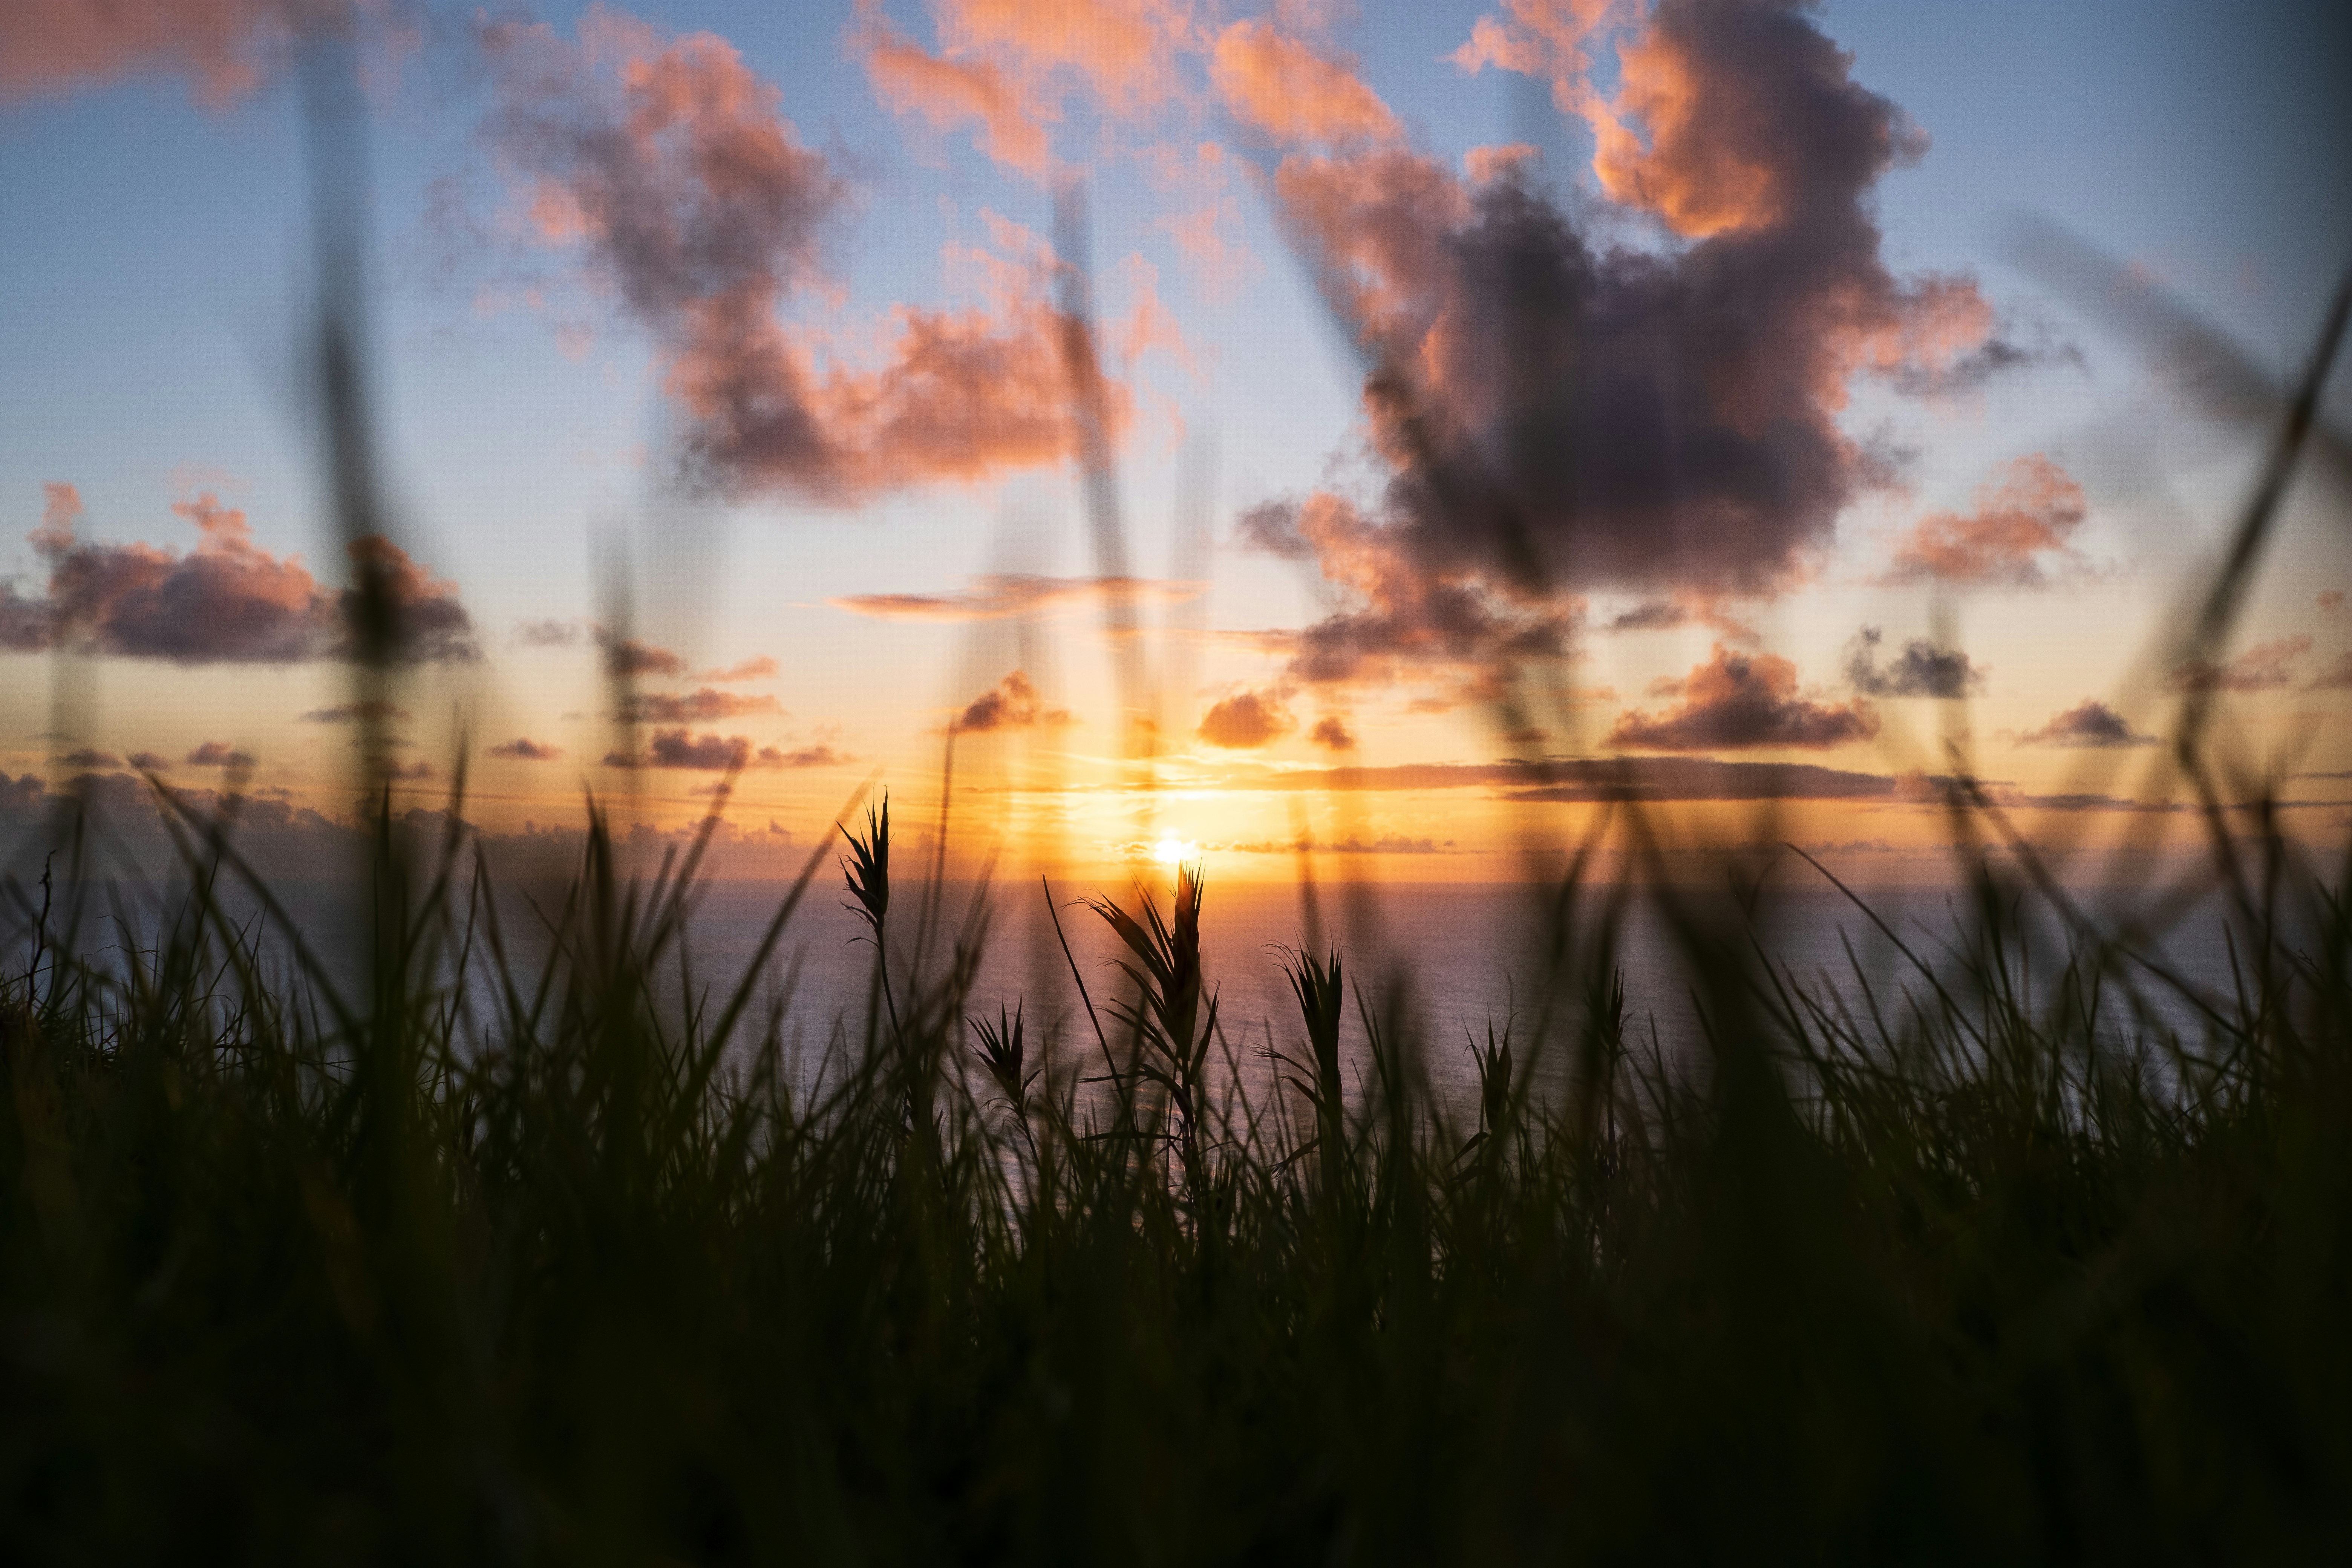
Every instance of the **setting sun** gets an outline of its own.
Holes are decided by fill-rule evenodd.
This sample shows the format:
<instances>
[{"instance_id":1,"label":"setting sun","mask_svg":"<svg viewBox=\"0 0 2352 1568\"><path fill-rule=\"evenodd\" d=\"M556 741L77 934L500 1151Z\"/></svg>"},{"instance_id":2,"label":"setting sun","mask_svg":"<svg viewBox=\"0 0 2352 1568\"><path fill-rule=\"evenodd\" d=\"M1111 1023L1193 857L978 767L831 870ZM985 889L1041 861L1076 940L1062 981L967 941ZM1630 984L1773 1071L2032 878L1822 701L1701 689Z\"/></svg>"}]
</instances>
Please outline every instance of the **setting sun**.
<instances>
[{"instance_id":1,"label":"setting sun","mask_svg":"<svg viewBox=\"0 0 2352 1568\"><path fill-rule=\"evenodd\" d=\"M1198 847L1194 841L1179 839L1171 835L1160 840L1154 847L1154 858L1162 865L1173 866L1197 858Z\"/></svg>"}]
</instances>

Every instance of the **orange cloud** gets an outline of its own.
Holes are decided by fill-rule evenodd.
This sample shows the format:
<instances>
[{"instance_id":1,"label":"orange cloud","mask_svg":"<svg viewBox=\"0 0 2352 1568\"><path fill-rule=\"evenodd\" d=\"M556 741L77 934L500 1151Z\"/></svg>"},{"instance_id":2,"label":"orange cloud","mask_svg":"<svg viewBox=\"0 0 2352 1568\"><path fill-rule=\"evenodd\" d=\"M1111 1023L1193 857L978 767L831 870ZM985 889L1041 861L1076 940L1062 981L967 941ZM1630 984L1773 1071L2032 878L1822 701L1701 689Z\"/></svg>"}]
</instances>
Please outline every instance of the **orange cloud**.
<instances>
[{"instance_id":1,"label":"orange cloud","mask_svg":"<svg viewBox=\"0 0 2352 1568\"><path fill-rule=\"evenodd\" d=\"M1937 512L1921 519L1897 543L1890 580L1907 581L1932 577L1961 584L2039 587L2052 581L2051 564L2080 566L2081 559L2069 542L2088 515L2084 490L2059 464L2042 455L2032 455L2011 462L1979 490L1973 513Z\"/></svg>"},{"instance_id":2,"label":"orange cloud","mask_svg":"<svg viewBox=\"0 0 2352 1568\"><path fill-rule=\"evenodd\" d=\"M664 384L691 417L684 444L691 474L716 490L786 489L823 503L850 505L879 493L1057 461L1072 447L1059 317L1049 300L1050 257L1000 268L992 298L970 309L898 308L861 353L779 316L785 303L826 280L823 253L846 193L824 155L802 144L772 85L751 72L730 43L706 32L670 40L633 18L595 11L572 46L543 26L489 26L484 32L500 97L494 130L509 164L529 182L544 241L582 249L590 267L656 335L667 365ZM1128 390L1116 381L1108 387L1112 428L1123 428L1130 412Z\"/></svg>"},{"instance_id":3,"label":"orange cloud","mask_svg":"<svg viewBox=\"0 0 2352 1568\"><path fill-rule=\"evenodd\" d=\"M978 578L972 588L962 593L926 594L896 593L846 595L827 601L835 607L875 618L956 622L1005 618L1118 603L1132 605L1177 604L1199 596L1202 584L1133 578L1058 578L1020 574L998 574Z\"/></svg>"},{"instance_id":4,"label":"orange cloud","mask_svg":"<svg viewBox=\"0 0 2352 1568\"><path fill-rule=\"evenodd\" d=\"M95 3L91 0L13 0L0 14L0 99L63 91L144 71L170 71L189 77L203 102L224 106L253 90L287 53L291 44L289 7L279 0L170 0L166 3ZM322 3L316 15L331 12Z\"/></svg>"},{"instance_id":5,"label":"orange cloud","mask_svg":"<svg viewBox=\"0 0 2352 1568\"><path fill-rule=\"evenodd\" d=\"M1296 722L1278 693L1244 690L1216 702L1206 711L1196 733L1210 744L1227 749L1252 749L1265 745L1296 729Z\"/></svg>"},{"instance_id":6,"label":"orange cloud","mask_svg":"<svg viewBox=\"0 0 2352 1568\"><path fill-rule=\"evenodd\" d=\"M1549 81L1557 106L1567 112L1584 112L1592 93L1587 77L1591 63L1587 44L1622 6L1619 0L1507 0L1504 16L1478 17L1468 41L1444 58L1471 75L1489 66Z\"/></svg>"},{"instance_id":7,"label":"orange cloud","mask_svg":"<svg viewBox=\"0 0 2352 1568\"><path fill-rule=\"evenodd\" d=\"M976 124L982 151L995 161L1033 177L1043 175L1052 157L1046 127L1061 119L1060 92L1072 80L1089 89L1108 117L1126 117L1156 110L1174 89L1172 60L1192 43L1195 30L1185 6L1162 0L939 0L931 6L940 47L935 54L898 33L881 14L879 0L860 0L851 38L882 101L897 113L918 115L940 131Z\"/></svg>"},{"instance_id":8,"label":"orange cloud","mask_svg":"<svg viewBox=\"0 0 2352 1568\"><path fill-rule=\"evenodd\" d=\"M1068 710L1046 708L1024 671L1015 670L964 708L950 727L958 732L982 732L1066 727L1077 721Z\"/></svg>"},{"instance_id":9,"label":"orange cloud","mask_svg":"<svg viewBox=\"0 0 2352 1568\"><path fill-rule=\"evenodd\" d=\"M1238 120L1280 142L1346 143L1394 141L1402 130L1388 106L1348 67L1279 32L1264 19L1234 23L1218 37L1212 61L1212 79L1223 100Z\"/></svg>"},{"instance_id":10,"label":"orange cloud","mask_svg":"<svg viewBox=\"0 0 2352 1568\"><path fill-rule=\"evenodd\" d=\"M991 61L952 61L930 54L893 29L876 7L862 7L856 46L880 100L896 113L919 115L940 132L969 123L979 124L981 148L990 158L1034 177L1042 177L1048 165L1050 147L1043 121L1056 117L1052 105L1036 101L1032 94Z\"/></svg>"}]
</instances>

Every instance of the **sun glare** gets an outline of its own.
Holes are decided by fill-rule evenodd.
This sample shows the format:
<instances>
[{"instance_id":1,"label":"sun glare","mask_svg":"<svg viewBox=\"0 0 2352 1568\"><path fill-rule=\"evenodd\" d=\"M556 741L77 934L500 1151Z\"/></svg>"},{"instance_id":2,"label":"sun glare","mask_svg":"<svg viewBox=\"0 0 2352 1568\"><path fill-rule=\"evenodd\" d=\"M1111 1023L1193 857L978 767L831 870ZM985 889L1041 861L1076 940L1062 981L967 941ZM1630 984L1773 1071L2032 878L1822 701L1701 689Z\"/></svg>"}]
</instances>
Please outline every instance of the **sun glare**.
<instances>
[{"instance_id":1,"label":"sun glare","mask_svg":"<svg viewBox=\"0 0 2352 1568\"><path fill-rule=\"evenodd\" d=\"M1195 841L1182 840L1171 836L1160 839L1154 848L1154 858L1162 865L1174 866L1194 858L1197 854L1197 845Z\"/></svg>"}]
</instances>

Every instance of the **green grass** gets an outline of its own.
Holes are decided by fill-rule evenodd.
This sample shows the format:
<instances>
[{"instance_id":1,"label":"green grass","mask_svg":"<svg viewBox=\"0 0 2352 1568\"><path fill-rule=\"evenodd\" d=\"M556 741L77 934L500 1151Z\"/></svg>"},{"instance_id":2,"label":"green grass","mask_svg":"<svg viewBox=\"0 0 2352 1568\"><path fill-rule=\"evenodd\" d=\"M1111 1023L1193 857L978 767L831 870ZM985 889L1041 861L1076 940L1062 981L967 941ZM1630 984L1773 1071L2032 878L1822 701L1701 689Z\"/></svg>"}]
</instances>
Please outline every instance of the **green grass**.
<instances>
[{"instance_id":1,"label":"green grass","mask_svg":"<svg viewBox=\"0 0 2352 1568\"><path fill-rule=\"evenodd\" d=\"M2130 1004L2168 988L2145 949L2077 930L2064 979L2026 992L2020 910L2055 895L1980 871L1966 941L1850 1005L1763 963L1728 898L1672 903L1709 1029L1700 1058L1662 1062L1629 1029L1611 921L1555 924L1512 1031L1481 1042L1475 1125L1453 1125L1430 1091L1401 975L1360 975L1319 953L1290 956L1300 1015L1274 1024L1286 1105L1245 1102L1198 946L1216 890L1116 913L1132 978L1096 992L1051 1060L1037 1017L966 1020L983 917L962 921L925 963L908 923L891 993L838 1046L813 1090L783 1045L792 1013L758 988L679 999L693 858L649 885L620 879L600 829L535 976L509 966L486 878L459 838L425 867L379 859L369 984L341 995L321 964L272 980L205 881L148 953L59 951L47 933L81 927L22 889L28 936L0 1021L0 1554L11 1560L740 1562L2326 1561L2352 1543L2352 925L2342 904L2292 875L2235 911L2242 984L2184 1035ZM878 814L853 855L877 944L900 934ZM769 934L840 886L822 850ZM235 878L234 848L190 836L191 864ZM1340 1061L1341 1010L1361 1015L1370 1058ZM452 1003L469 982L499 999L487 1024Z\"/></svg>"}]
</instances>

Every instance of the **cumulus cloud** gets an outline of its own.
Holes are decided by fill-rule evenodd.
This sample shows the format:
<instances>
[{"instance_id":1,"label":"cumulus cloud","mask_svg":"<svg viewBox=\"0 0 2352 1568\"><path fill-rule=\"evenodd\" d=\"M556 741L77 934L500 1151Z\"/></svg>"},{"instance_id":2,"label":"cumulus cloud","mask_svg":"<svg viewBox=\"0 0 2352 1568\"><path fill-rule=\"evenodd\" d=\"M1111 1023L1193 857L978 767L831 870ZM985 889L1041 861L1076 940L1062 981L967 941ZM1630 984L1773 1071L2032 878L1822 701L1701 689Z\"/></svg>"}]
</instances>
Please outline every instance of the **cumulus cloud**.
<instances>
[{"instance_id":1,"label":"cumulus cloud","mask_svg":"<svg viewBox=\"0 0 2352 1568\"><path fill-rule=\"evenodd\" d=\"M254 544L246 515L206 492L171 509L199 531L194 550L76 541L72 530L81 507L71 486L51 485L44 522L29 536L48 574L44 592L28 595L12 584L0 590L0 643L28 651L78 637L100 653L185 664L299 662L352 657L352 591L329 588L314 577L298 555L276 557ZM472 626L453 584L433 577L389 542L378 538L356 542L352 555L383 574L394 608L394 656L403 662L461 662L479 658Z\"/></svg>"},{"instance_id":2,"label":"cumulus cloud","mask_svg":"<svg viewBox=\"0 0 2352 1568\"><path fill-rule=\"evenodd\" d=\"M690 476L718 491L783 490L823 504L849 505L887 491L1055 462L1073 449L1060 320L1049 299L1054 259L1041 242L1011 258L964 253L982 285L979 302L959 310L899 306L871 345L787 321L782 312L832 288L825 251L848 201L845 182L781 112L778 89L749 69L732 45L707 31L672 38L616 12L591 11L572 44L544 25L487 24L482 32L499 101L491 124L503 161L528 190L530 222L543 243L573 251L659 343L667 390L688 416L684 445ZM1115 430L1127 421L1130 401L1123 383L1107 385L1107 416Z\"/></svg>"},{"instance_id":3,"label":"cumulus cloud","mask_svg":"<svg viewBox=\"0 0 2352 1568\"><path fill-rule=\"evenodd\" d=\"M82 748L64 754L54 760L68 767L89 769L112 769L123 766L123 760L113 752L93 748Z\"/></svg>"},{"instance_id":4,"label":"cumulus cloud","mask_svg":"<svg viewBox=\"0 0 2352 1568\"><path fill-rule=\"evenodd\" d=\"M2172 692L2199 691L2244 694L2284 689L2294 681L2296 668L2314 646L2309 636L2291 635L2262 642L2218 666L2203 659L2189 659L2168 672L2162 685Z\"/></svg>"},{"instance_id":5,"label":"cumulus cloud","mask_svg":"<svg viewBox=\"0 0 2352 1568\"><path fill-rule=\"evenodd\" d=\"M169 772L173 765L171 759L152 752L142 750L130 752L127 762L131 767L143 772L157 773Z\"/></svg>"},{"instance_id":6,"label":"cumulus cloud","mask_svg":"<svg viewBox=\"0 0 2352 1568\"><path fill-rule=\"evenodd\" d=\"M2125 717L2099 700L2087 699L2056 714L2040 727L2014 737L2017 745L2085 748L2137 746L2160 743L2158 737L2137 731Z\"/></svg>"},{"instance_id":7,"label":"cumulus cloud","mask_svg":"<svg viewBox=\"0 0 2352 1568\"><path fill-rule=\"evenodd\" d=\"M1769 595L1801 580L1817 562L1848 501L1885 478L1885 461L1846 437L1838 423L1855 377L1873 374L1914 390L1949 381L1999 338L1999 322L1969 279L1898 275L1886 265L1874 211L1879 178L1923 145L1895 105L1852 80L1849 57L1821 33L1801 0L1663 0L1629 24L1630 7L1528 3L1484 22L1455 62L1539 75L1597 130L1596 176L1613 203L1660 226L1657 244L1601 249L1510 160L1469 184L1442 162L1399 144L1285 156L1270 182L1279 212L1370 361L1363 404L1392 479L1370 526L1325 567L1343 581L1375 546L1419 582L1533 603L1554 585L1717 596ZM1628 26L1620 91L1605 101L1586 78L1590 41L1602 25Z\"/></svg>"},{"instance_id":8,"label":"cumulus cloud","mask_svg":"<svg viewBox=\"0 0 2352 1568\"><path fill-rule=\"evenodd\" d=\"M1907 639L1891 661L1882 666L1877 660L1884 638L1878 627L1864 626L1847 647L1845 668L1848 679L1858 693L1870 697L1960 699L1982 690L1986 673L1963 649L1943 647L1927 639Z\"/></svg>"},{"instance_id":9,"label":"cumulus cloud","mask_svg":"<svg viewBox=\"0 0 2352 1568\"><path fill-rule=\"evenodd\" d=\"M1226 107L1241 123L1278 142L1339 144L1392 141L1402 133L1398 121L1381 99L1344 63L1328 57L1263 18L1236 21L1217 36L1211 64L1212 81Z\"/></svg>"},{"instance_id":10,"label":"cumulus cloud","mask_svg":"<svg viewBox=\"0 0 2352 1568\"><path fill-rule=\"evenodd\" d=\"M1068 710L1045 707L1024 671L1014 670L963 709L951 726L958 732L981 732L1066 727L1076 721Z\"/></svg>"},{"instance_id":11,"label":"cumulus cloud","mask_svg":"<svg viewBox=\"0 0 2352 1568\"><path fill-rule=\"evenodd\" d=\"M490 747L488 754L494 757L520 761L541 762L557 760L565 753L561 746L523 737L519 738Z\"/></svg>"},{"instance_id":12,"label":"cumulus cloud","mask_svg":"<svg viewBox=\"0 0 2352 1568\"><path fill-rule=\"evenodd\" d=\"M1244 690L1217 701L1206 711L1196 731L1200 738L1213 745L1228 749L1252 749L1266 745L1290 732L1297 724L1278 693Z\"/></svg>"},{"instance_id":13,"label":"cumulus cloud","mask_svg":"<svg viewBox=\"0 0 2352 1568\"><path fill-rule=\"evenodd\" d=\"M1611 748L1687 752L1777 747L1826 749L1870 738L1877 732L1877 717L1863 703L1836 706L1811 701L1801 695L1796 667L1778 655L1738 653L1717 644L1711 659L1679 679L1660 683L1657 691L1681 699L1675 706L1657 713L1634 709L1621 714L1603 742Z\"/></svg>"},{"instance_id":14,"label":"cumulus cloud","mask_svg":"<svg viewBox=\"0 0 2352 1568\"><path fill-rule=\"evenodd\" d=\"M733 693L706 686L687 694L633 692L616 716L628 721L669 724L708 723L751 713L781 714L782 710L773 696Z\"/></svg>"},{"instance_id":15,"label":"cumulus cloud","mask_svg":"<svg viewBox=\"0 0 2352 1568\"><path fill-rule=\"evenodd\" d=\"M2079 569L2083 561L2069 541L2088 516L2084 490L2061 466L2040 454L2017 459L1979 489L1973 512L1937 511L1920 520L1897 543L1890 580L1899 582L1935 578L1959 584L2039 588L2067 568Z\"/></svg>"},{"instance_id":16,"label":"cumulus cloud","mask_svg":"<svg viewBox=\"0 0 2352 1568\"><path fill-rule=\"evenodd\" d=\"M1126 577L1061 578L1022 574L996 574L977 578L971 588L958 593L926 594L897 593L845 595L827 601L835 607L875 618L960 622L1045 614L1112 603L1133 606L1177 605L1199 596L1202 584Z\"/></svg>"},{"instance_id":17,"label":"cumulus cloud","mask_svg":"<svg viewBox=\"0 0 2352 1568\"><path fill-rule=\"evenodd\" d=\"M716 772L736 767L762 770L839 765L854 760L822 744L787 751L774 746L756 746L749 738L708 732L698 734L680 728L656 731L646 746L635 752L611 751L603 759L604 765L630 769L667 769Z\"/></svg>"}]
</instances>

